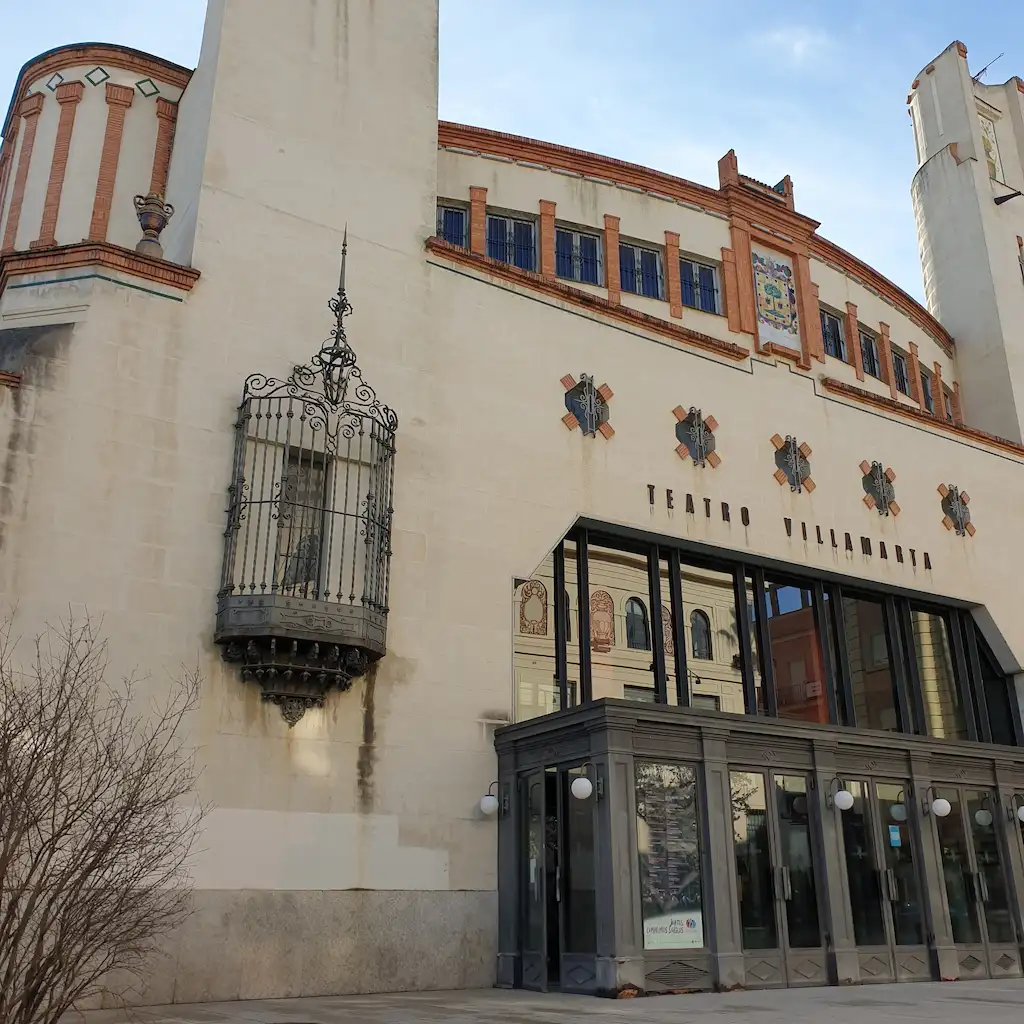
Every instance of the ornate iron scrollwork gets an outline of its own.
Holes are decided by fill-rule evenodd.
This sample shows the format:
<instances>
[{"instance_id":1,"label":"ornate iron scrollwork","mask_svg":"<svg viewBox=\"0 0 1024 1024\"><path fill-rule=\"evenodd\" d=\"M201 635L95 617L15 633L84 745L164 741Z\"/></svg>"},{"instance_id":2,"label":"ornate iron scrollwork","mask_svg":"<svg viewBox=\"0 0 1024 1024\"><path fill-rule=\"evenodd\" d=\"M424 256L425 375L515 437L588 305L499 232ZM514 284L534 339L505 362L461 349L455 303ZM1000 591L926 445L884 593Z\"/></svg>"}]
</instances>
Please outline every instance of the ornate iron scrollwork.
<instances>
[{"instance_id":1,"label":"ornate iron scrollwork","mask_svg":"<svg viewBox=\"0 0 1024 1024\"><path fill-rule=\"evenodd\" d=\"M865 459L860 465L862 476L862 485L865 492L863 502L870 509L876 509L881 516L898 516L901 510L895 499L894 482L897 474L890 468L886 469L880 461L869 463Z\"/></svg>"},{"instance_id":2,"label":"ornate iron scrollwork","mask_svg":"<svg viewBox=\"0 0 1024 1024\"><path fill-rule=\"evenodd\" d=\"M597 387L591 375L583 374L578 382L569 374L560 380L565 390L565 405L567 412L562 421L568 429L574 430L578 427L585 436L595 436L599 433L608 440L615 434L609 423L609 402L614 395L607 383Z\"/></svg>"},{"instance_id":3,"label":"ornate iron scrollwork","mask_svg":"<svg viewBox=\"0 0 1024 1024\"><path fill-rule=\"evenodd\" d=\"M795 436L789 435L784 439L777 433L770 439L776 451L775 457L776 471L774 477L780 485L789 483L791 491L799 493L803 490L812 492L816 486L812 480L809 460L812 450L806 443L800 443Z\"/></svg>"},{"instance_id":4,"label":"ornate iron scrollwork","mask_svg":"<svg viewBox=\"0 0 1024 1024\"><path fill-rule=\"evenodd\" d=\"M307 365L296 366L284 380L256 372L247 378L239 411L216 635L225 659L240 666L242 678L260 684L264 700L278 705L291 726L311 707L321 707L330 690L346 690L385 650L395 444L398 417L363 379L346 335L345 320L354 311L346 293L347 231L338 291L328 304L335 321L329 337Z\"/></svg>"},{"instance_id":5,"label":"ornate iron scrollwork","mask_svg":"<svg viewBox=\"0 0 1024 1024\"><path fill-rule=\"evenodd\" d=\"M944 515L942 522L946 530L953 529L958 536L974 536L977 530L971 520L971 514L968 507L970 497L966 491L962 491L955 485L948 485L942 484L937 488L941 498L941 505Z\"/></svg>"},{"instance_id":6,"label":"ornate iron scrollwork","mask_svg":"<svg viewBox=\"0 0 1024 1024\"><path fill-rule=\"evenodd\" d=\"M694 466L704 467L709 464L715 469L722 461L716 451L716 441L714 433L718 425L717 421L711 414L705 417L700 409L692 406L687 412L680 406L673 411L677 421L676 430L676 438L680 443L676 450L681 459L691 458Z\"/></svg>"}]
</instances>

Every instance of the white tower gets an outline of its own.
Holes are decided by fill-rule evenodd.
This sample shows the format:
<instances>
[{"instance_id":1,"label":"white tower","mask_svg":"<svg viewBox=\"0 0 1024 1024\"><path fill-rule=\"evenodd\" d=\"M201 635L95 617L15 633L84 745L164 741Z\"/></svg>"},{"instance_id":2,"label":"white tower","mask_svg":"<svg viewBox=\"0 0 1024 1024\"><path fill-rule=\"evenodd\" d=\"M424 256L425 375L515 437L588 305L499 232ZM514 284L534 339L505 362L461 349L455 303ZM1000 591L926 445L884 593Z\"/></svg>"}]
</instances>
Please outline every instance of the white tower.
<instances>
[{"instance_id":1,"label":"white tower","mask_svg":"<svg viewBox=\"0 0 1024 1024\"><path fill-rule=\"evenodd\" d=\"M1017 76L1000 85L985 85L970 75L965 45L956 41L918 74L908 95L919 165L912 187L927 305L956 338L965 422L1018 443L1024 439L1024 194L1024 95L1024 82Z\"/></svg>"}]
</instances>

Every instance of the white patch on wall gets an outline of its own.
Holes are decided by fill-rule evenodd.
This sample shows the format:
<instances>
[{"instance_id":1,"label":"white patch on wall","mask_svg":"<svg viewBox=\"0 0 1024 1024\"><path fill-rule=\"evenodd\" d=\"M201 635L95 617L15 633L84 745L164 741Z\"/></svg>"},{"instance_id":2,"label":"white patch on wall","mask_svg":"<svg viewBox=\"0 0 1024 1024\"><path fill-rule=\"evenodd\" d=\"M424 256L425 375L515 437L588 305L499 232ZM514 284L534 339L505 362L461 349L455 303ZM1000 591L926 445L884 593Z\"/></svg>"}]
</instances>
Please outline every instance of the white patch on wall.
<instances>
[{"instance_id":1,"label":"white patch on wall","mask_svg":"<svg viewBox=\"0 0 1024 1024\"><path fill-rule=\"evenodd\" d=\"M994 121L986 116L979 114L979 118L981 126L982 141L988 167L989 176L1001 182L1003 181L1003 172L1000 159Z\"/></svg>"},{"instance_id":2,"label":"white patch on wall","mask_svg":"<svg viewBox=\"0 0 1024 1024\"><path fill-rule=\"evenodd\" d=\"M752 261L757 309L759 337L762 344L773 343L797 351L801 348L800 343L794 271L791 261L778 253L753 247L752 252Z\"/></svg>"}]
</instances>

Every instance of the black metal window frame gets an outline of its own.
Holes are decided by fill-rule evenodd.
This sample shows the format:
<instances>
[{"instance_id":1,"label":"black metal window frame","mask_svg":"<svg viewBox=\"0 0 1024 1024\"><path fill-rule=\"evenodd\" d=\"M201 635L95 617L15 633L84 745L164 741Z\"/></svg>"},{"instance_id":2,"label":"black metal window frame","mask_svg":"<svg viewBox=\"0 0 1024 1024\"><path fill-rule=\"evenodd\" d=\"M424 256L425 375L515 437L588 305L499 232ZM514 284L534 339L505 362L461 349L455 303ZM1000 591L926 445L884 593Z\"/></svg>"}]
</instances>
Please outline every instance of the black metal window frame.
<instances>
[{"instance_id":1,"label":"black metal window frame","mask_svg":"<svg viewBox=\"0 0 1024 1024\"><path fill-rule=\"evenodd\" d=\"M934 415L935 411L935 398L933 382L933 376L924 370L920 370L920 381L922 400L925 410Z\"/></svg>"},{"instance_id":2,"label":"black metal window frame","mask_svg":"<svg viewBox=\"0 0 1024 1024\"><path fill-rule=\"evenodd\" d=\"M680 255L680 280L683 306L718 315L722 314L719 283L719 269L717 265L710 262L684 255ZM709 273L711 283L704 283ZM701 270L707 272L702 280Z\"/></svg>"},{"instance_id":3,"label":"black metal window frame","mask_svg":"<svg viewBox=\"0 0 1024 1024\"><path fill-rule=\"evenodd\" d=\"M944 387L942 388L942 398L944 414L946 419L952 421L953 419L953 393Z\"/></svg>"},{"instance_id":4,"label":"black metal window frame","mask_svg":"<svg viewBox=\"0 0 1024 1024\"><path fill-rule=\"evenodd\" d=\"M468 207L454 202L439 202L437 206L437 219L436 230L437 236L448 243L464 249L469 249L469 228L470 212ZM461 226L456 231L455 222L461 222Z\"/></svg>"},{"instance_id":5,"label":"black metal window frame","mask_svg":"<svg viewBox=\"0 0 1024 1024\"><path fill-rule=\"evenodd\" d=\"M537 272L537 223L535 219L521 214L492 210L488 210L486 217L486 248L488 257L529 272ZM502 225L501 230L497 230L498 224Z\"/></svg>"},{"instance_id":6,"label":"black metal window frame","mask_svg":"<svg viewBox=\"0 0 1024 1024\"><path fill-rule=\"evenodd\" d=\"M643 297L664 300L664 260L662 251L655 247L620 239L619 248L620 276L620 286L622 291ZM627 251L632 253L630 259L624 258ZM633 264L631 272L627 266L628 262ZM652 256L655 269L651 271ZM644 257L650 257L646 261L646 271Z\"/></svg>"},{"instance_id":7,"label":"black metal window frame","mask_svg":"<svg viewBox=\"0 0 1024 1024\"><path fill-rule=\"evenodd\" d=\"M881 359L879 351L877 338L872 334L860 328L859 333L859 343L861 347L862 365L865 373L879 380L883 379Z\"/></svg>"},{"instance_id":8,"label":"black metal window frame","mask_svg":"<svg viewBox=\"0 0 1024 1024\"><path fill-rule=\"evenodd\" d=\"M564 224L556 224L556 276L561 279L598 286L603 286L604 280L603 239L597 232L583 230ZM592 244L594 255L590 257L584 253L587 243Z\"/></svg>"},{"instance_id":9,"label":"black metal window frame","mask_svg":"<svg viewBox=\"0 0 1024 1024\"><path fill-rule=\"evenodd\" d=\"M882 603L894 701L901 733L929 735L914 646L912 612L918 610L941 616L946 624L955 682L969 740L991 744L992 732L980 662L985 659L990 667L999 665L982 638L968 602L946 601L919 592L868 582L758 556L725 552L692 542L581 519L565 539L576 544L578 593L579 695L582 704L593 700L589 600L589 551L591 544L646 557L648 566L650 631L653 660L655 703L668 703L668 689L673 687L676 705L691 706L682 576L683 565L712 570L732 575L738 652L747 715L778 716L771 652L765 582L791 584L810 591L822 657L830 724L857 728L842 602L844 595ZM555 673L563 709L568 707L566 617L560 601L556 606ZM665 654L661 605L661 563L668 562L669 617L673 627L672 679ZM1024 731L1011 676L999 670L1007 688L1015 745L1024 746ZM555 589L564 583L564 542L555 547ZM759 675L764 693L759 709L757 679Z\"/></svg>"},{"instance_id":10,"label":"black metal window frame","mask_svg":"<svg viewBox=\"0 0 1024 1024\"><path fill-rule=\"evenodd\" d=\"M821 307L819 310L825 353L844 362L847 362L847 349L843 319L840 315Z\"/></svg>"},{"instance_id":11,"label":"black metal window frame","mask_svg":"<svg viewBox=\"0 0 1024 1024\"><path fill-rule=\"evenodd\" d=\"M895 386L898 391L908 397L911 396L908 358L905 354L894 349L892 353L892 364Z\"/></svg>"}]
</instances>

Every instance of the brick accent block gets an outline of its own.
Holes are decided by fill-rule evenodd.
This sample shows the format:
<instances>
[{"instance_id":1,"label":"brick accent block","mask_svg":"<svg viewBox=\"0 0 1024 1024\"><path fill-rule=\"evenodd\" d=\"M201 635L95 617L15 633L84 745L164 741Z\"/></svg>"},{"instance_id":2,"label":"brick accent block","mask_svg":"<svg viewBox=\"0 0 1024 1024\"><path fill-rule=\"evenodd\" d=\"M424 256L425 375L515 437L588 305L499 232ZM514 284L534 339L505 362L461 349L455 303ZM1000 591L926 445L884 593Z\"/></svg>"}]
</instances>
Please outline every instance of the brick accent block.
<instances>
[{"instance_id":1,"label":"brick accent block","mask_svg":"<svg viewBox=\"0 0 1024 1024\"><path fill-rule=\"evenodd\" d=\"M0 251L9 252L14 250L21 212L34 145L38 123L38 117L41 112L44 101L43 95L37 93L24 99L18 111L25 123L23 140L16 173L4 236Z\"/></svg>"},{"instance_id":2,"label":"brick accent block","mask_svg":"<svg viewBox=\"0 0 1024 1024\"><path fill-rule=\"evenodd\" d=\"M614 436L615 432L608 422L606 422L599 425L598 431L606 440L610 440Z\"/></svg>"},{"instance_id":3,"label":"brick accent block","mask_svg":"<svg viewBox=\"0 0 1024 1024\"><path fill-rule=\"evenodd\" d=\"M597 388L597 393L606 404L615 396L612 390L606 383Z\"/></svg>"},{"instance_id":4,"label":"brick accent block","mask_svg":"<svg viewBox=\"0 0 1024 1024\"><path fill-rule=\"evenodd\" d=\"M562 421L569 430L573 431L579 426L579 422L576 416L570 412L562 417Z\"/></svg>"},{"instance_id":5,"label":"brick accent block","mask_svg":"<svg viewBox=\"0 0 1024 1024\"><path fill-rule=\"evenodd\" d=\"M126 111L133 104L134 90L129 87L106 83L106 100L108 105L107 120L89 232L89 241L105 241L108 227L121 148Z\"/></svg>"},{"instance_id":6,"label":"brick accent block","mask_svg":"<svg viewBox=\"0 0 1024 1024\"><path fill-rule=\"evenodd\" d=\"M666 277L670 316L681 320L683 314L681 286L680 261L680 236L677 232L665 231L665 251Z\"/></svg>"},{"instance_id":7,"label":"brick accent block","mask_svg":"<svg viewBox=\"0 0 1024 1024\"><path fill-rule=\"evenodd\" d=\"M880 355L882 365L883 381L889 385L891 397L894 401L898 401L893 364L891 339L890 338L890 326L884 322L880 322L879 327L880 331L879 340L881 351Z\"/></svg>"},{"instance_id":8,"label":"brick accent block","mask_svg":"<svg viewBox=\"0 0 1024 1024\"><path fill-rule=\"evenodd\" d=\"M64 82L56 88L56 98L61 107L56 138L51 161L50 173L44 203L39 237L30 244L30 248L47 248L55 245L55 233L76 113L84 92L84 85L81 81Z\"/></svg>"},{"instance_id":9,"label":"brick accent block","mask_svg":"<svg viewBox=\"0 0 1024 1024\"><path fill-rule=\"evenodd\" d=\"M606 283L609 301L616 304L621 303L621 281L619 257L619 243L620 217L607 214L604 217L604 248Z\"/></svg>"},{"instance_id":10,"label":"brick accent block","mask_svg":"<svg viewBox=\"0 0 1024 1024\"><path fill-rule=\"evenodd\" d=\"M954 380L953 387L953 396L951 404L953 413L953 421L955 425L960 426L964 425L962 406L959 383Z\"/></svg>"},{"instance_id":11,"label":"brick accent block","mask_svg":"<svg viewBox=\"0 0 1024 1024\"><path fill-rule=\"evenodd\" d=\"M926 411L924 401L923 389L921 385L921 376L918 345L912 341L909 345L909 367L911 398L915 400L922 411Z\"/></svg>"},{"instance_id":12,"label":"brick accent block","mask_svg":"<svg viewBox=\"0 0 1024 1024\"><path fill-rule=\"evenodd\" d=\"M845 328L847 339L848 358L852 361L857 379L863 381L865 377L860 343L857 313L857 307L854 303L847 301L846 308Z\"/></svg>"},{"instance_id":13,"label":"brick accent block","mask_svg":"<svg viewBox=\"0 0 1024 1024\"><path fill-rule=\"evenodd\" d=\"M167 179L174 139L178 110L177 104L160 97L156 103L156 113L158 120L158 129L149 192L164 196L166 192Z\"/></svg>"},{"instance_id":14,"label":"brick accent block","mask_svg":"<svg viewBox=\"0 0 1024 1024\"><path fill-rule=\"evenodd\" d=\"M739 283L735 253L731 248L722 247L721 252L723 273L724 303L728 326L730 331L736 333L742 333L742 326L740 312Z\"/></svg>"},{"instance_id":15,"label":"brick accent block","mask_svg":"<svg viewBox=\"0 0 1024 1024\"><path fill-rule=\"evenodd\" d=\"M555 225L556 215L556 205L553 201L541 200L539 204L540 219L539 228L540 268L541 277L553 280L556 276L556 259L555 246L556 229Z\"/></svg>"},{"instance_id":16,"label":"brick accent block","mask_svg":"<svg viewBox=\"0 0 1024 1024\"><path fill-rule=\"evenodd\" d=\"M947 419L945 404L945 394L941 372L941 364L936 361L933 365L933 396L935 408L934 414L941 419Z\"/></svg>"},{"instance_id":17,"label":"brick accent block","mask_svg":"<svg viewBox=\"0 0 1024 1024\"><path fill-rule=\"evenodd\" d=\"M486 255L486 217L487 189L483 187L470 187L470 251L477 255Z\"/></svg>"}]
</instances>

